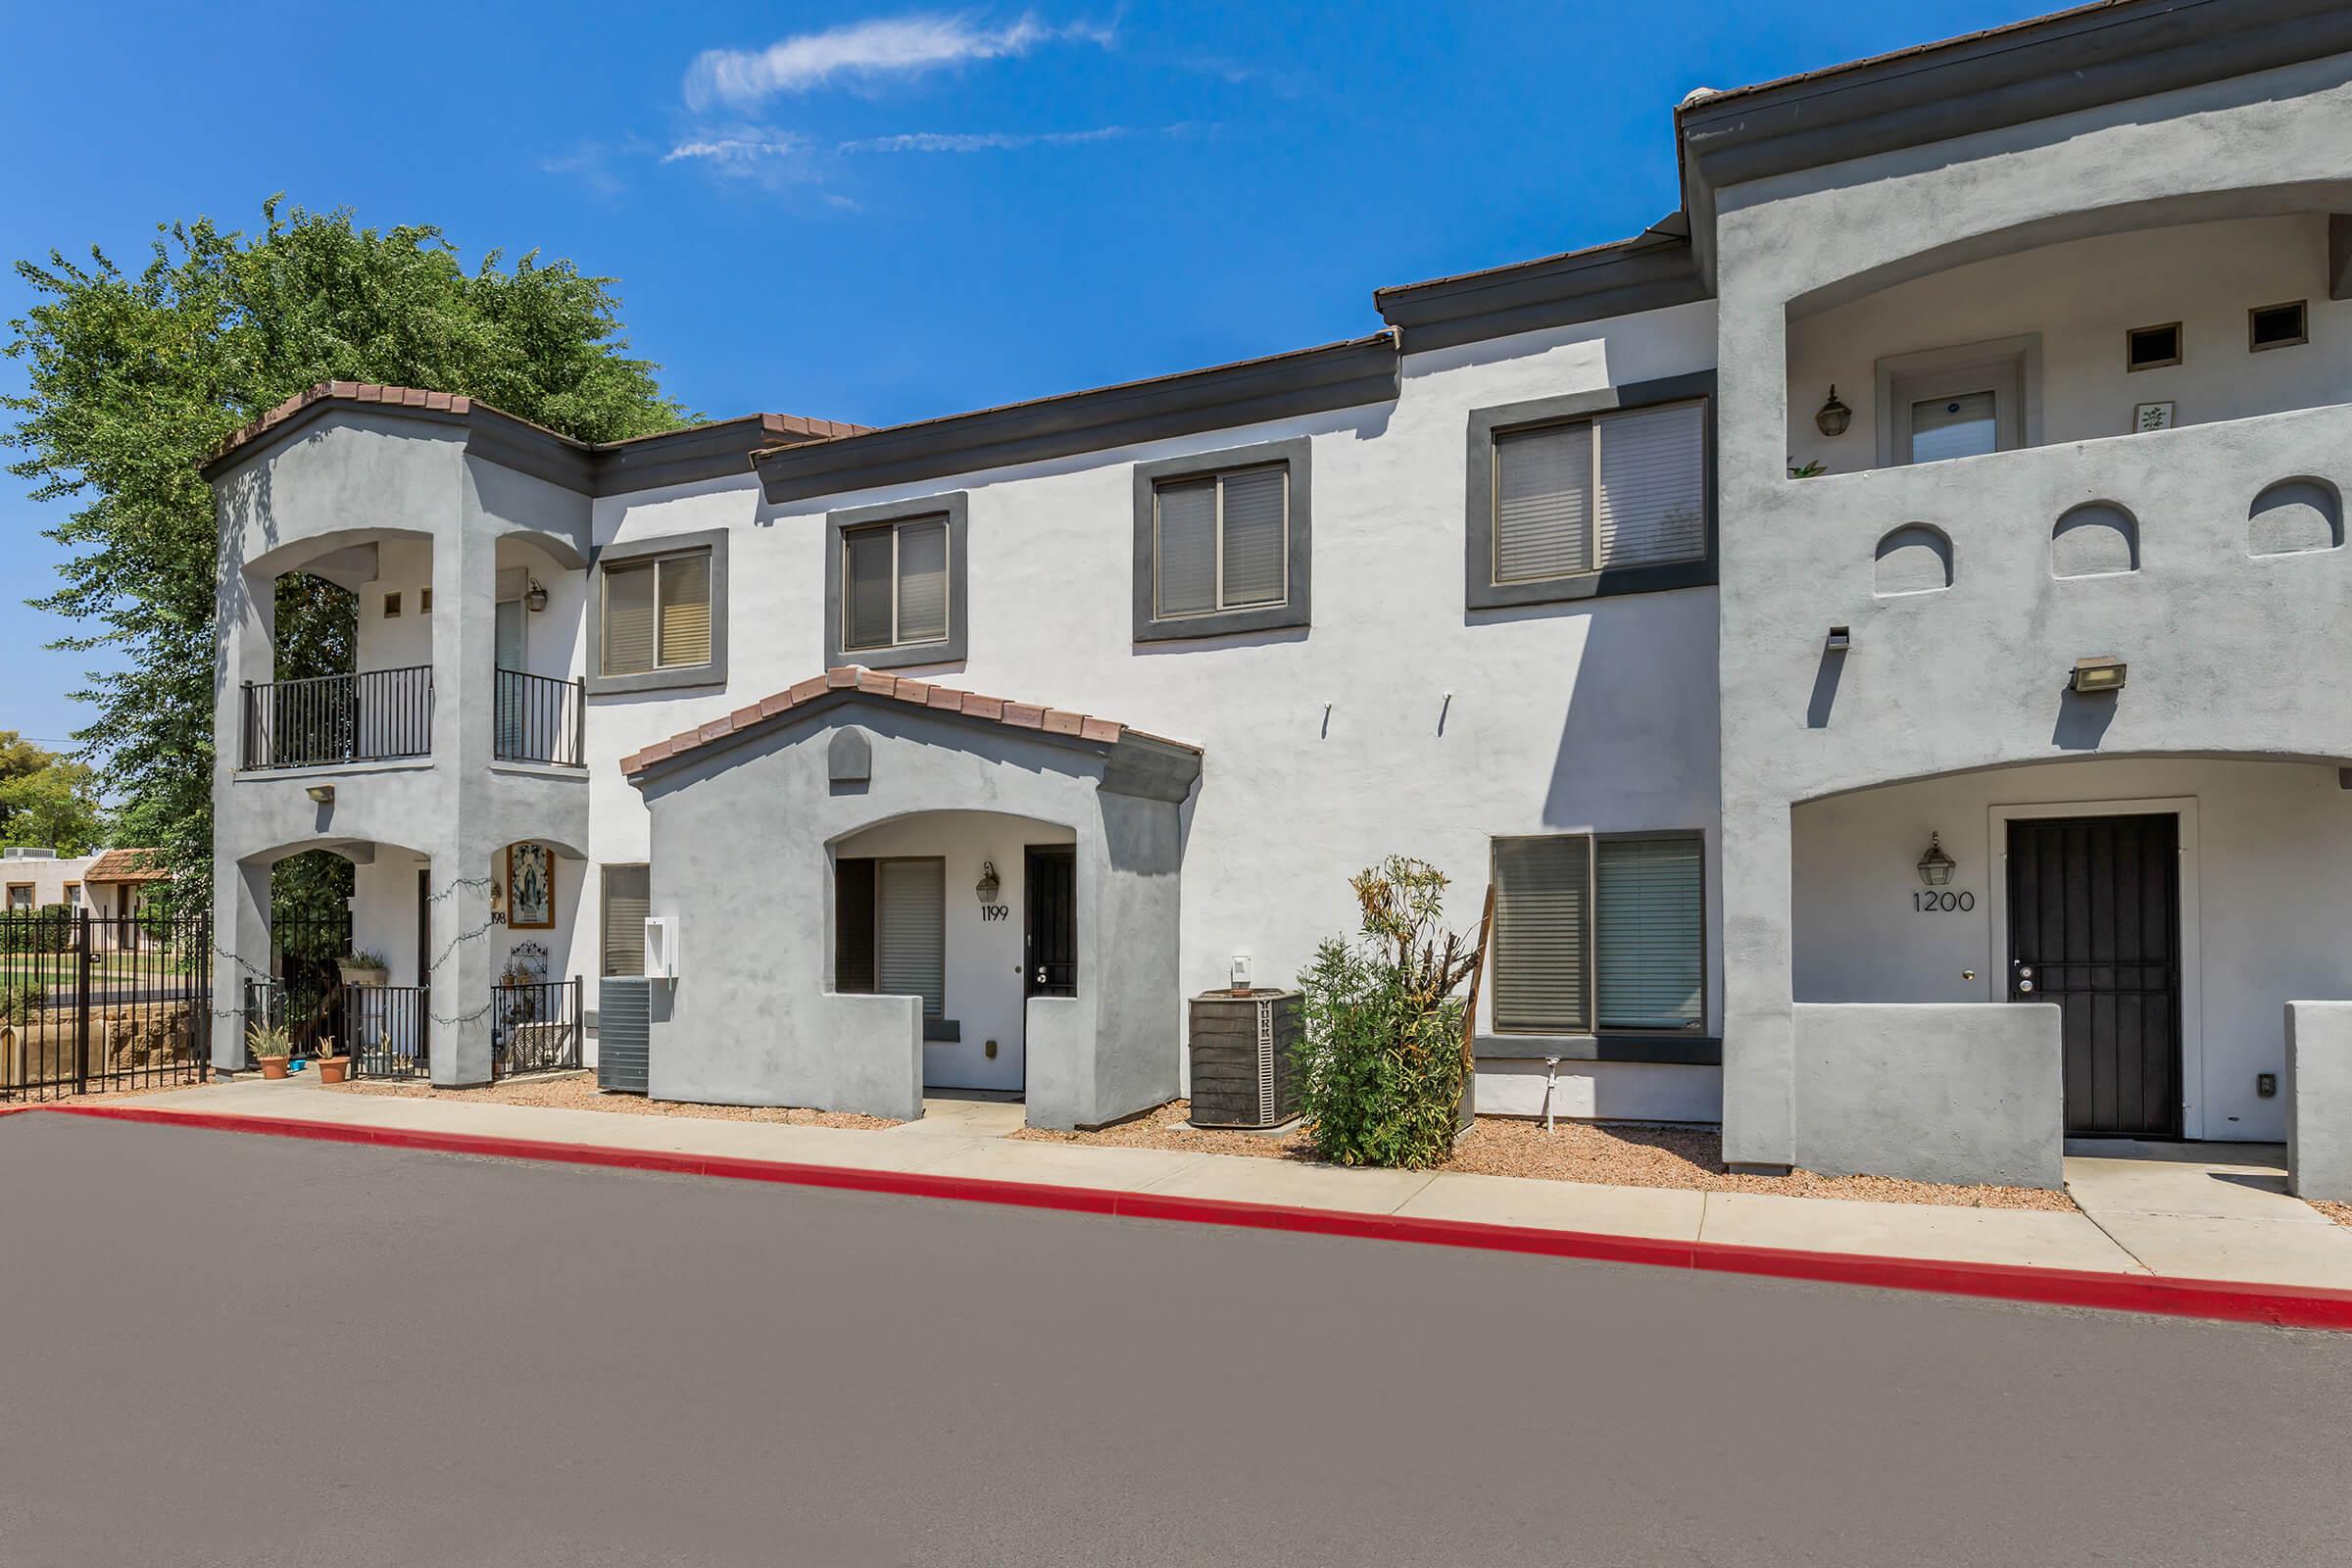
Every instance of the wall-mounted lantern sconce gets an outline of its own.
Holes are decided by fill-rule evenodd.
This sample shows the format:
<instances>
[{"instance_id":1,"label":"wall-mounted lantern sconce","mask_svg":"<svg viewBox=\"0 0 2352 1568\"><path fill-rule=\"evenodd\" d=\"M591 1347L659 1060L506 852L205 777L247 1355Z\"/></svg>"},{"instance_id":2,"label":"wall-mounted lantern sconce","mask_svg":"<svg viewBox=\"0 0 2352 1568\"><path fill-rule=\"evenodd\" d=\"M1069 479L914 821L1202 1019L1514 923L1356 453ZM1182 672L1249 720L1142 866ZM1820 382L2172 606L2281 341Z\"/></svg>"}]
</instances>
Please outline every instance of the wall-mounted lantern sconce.
<instances>
[{"instance_id":1,"label":"wall-mounted lantern sconce","mask_svg":"<svg viewBox=\"0 0 2352 1568\"><path fill-rule=\"evenodd\" d=\"M331 806L336 798L336 788L332 783L311 785L305 792L314 803L323 806Z\"/></svg>"},{"instance_id":2,"label":"wall-mounted lantern sconce","mask_svg":"<svg viewBox=\"0 0 2352 1568\"><path fill-rule=\"evenodd\" d=\"M992 860L985 860L981 875L975 888L979 903L986 905L994 904L1001 889L1000 878Z\"/></svg>"},{"instance_id":3,"label":"wall-mounted lantern sconce","mask_svg":"<svg viewBox=\"0 0 2352 1568\"><path fill-rule=\"evenodd\" d=\"M2120 691L2127 684L2128 662L2110 656L2078 660L2069 681L2070 689L2081 694L2106 694Z\"/></svg>"},{"instance_id":4,"label":"wall-mounted lantern sconce","mask_svg":"<svg viewBox=\"0 0 2352 1568\"><path fill-rule=\"evenodd\" d=\"M533 612L544 612L549 601L549 593L545 586L534 578L529 579L523 599L527 610Z\"/></svg>"},{"instance_id":5,"label":"wall-mounted lantern sconce","mask_svg":"<svg viewBox=\"0 0 2352 1568\"><path fill-rule=\"evenodd\" d=\"M1956 865L1954 859L1940 848L1939 833L1931 832L1931 846L1916 864L1922 884L1932 887L1941 887L1949 884Z\"/></svg>"},{"instance_id":6,"label":"wall-mounted lantern sconce","mask_svg":"<svg viewBox=\"0 0 2352 1568\"><path fill-rule=\"evenodd\" d=\"M1824 436L1833 438L1843 435L1850 426L1852 411L1838 398L1833 383L1825 402L1816 414L1815 419L1817 427Z\"/></svg>"}]
</instances>

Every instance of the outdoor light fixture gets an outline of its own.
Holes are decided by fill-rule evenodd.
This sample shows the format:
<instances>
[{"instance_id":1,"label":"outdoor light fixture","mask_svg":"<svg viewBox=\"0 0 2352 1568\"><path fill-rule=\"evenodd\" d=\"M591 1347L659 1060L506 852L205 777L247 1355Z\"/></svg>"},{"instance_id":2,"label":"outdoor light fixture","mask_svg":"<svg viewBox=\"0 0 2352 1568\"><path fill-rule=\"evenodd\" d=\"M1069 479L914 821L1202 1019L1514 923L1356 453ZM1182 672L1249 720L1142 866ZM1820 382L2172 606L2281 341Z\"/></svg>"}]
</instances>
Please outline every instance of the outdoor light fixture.
<instances>
[{"instance_id":1,"label":"outdoor light fixture","mask_svg":"<svg viewBox=\"0 0 2352 1568\"><path fill-rule=\"evenodd\" d=\"M990 905L995 903L1001 888L1000 878L992 860L984 860L982 872L975 889L979 902L983 905Z\"/></svg>"},{"instance_id":2,"label":"outdoor light fixture","mask_svg":"<svg viewBox=\"0 0 2352 1568\"><path fill-rule=\"evenodd\" d=\"M2107 694L2119 691L2126 686L2128 665L2124 661L2109 656L2077 660L2069 684L2071 690L2083 694Z\"/></svg>"},{"instance_id":3,"label":"outdoor light fixture","mask_svg":"<svg viewBox=\"0 0 2352 1568\"><path fill-rule=\"evenodd\" d=\"M1956 863L1953 858L1940 848L1939 833L1932 832L1930 847L1916 864L1922 883L1933 888L1949 885Z\"/></svg>"},{"instance_id":4,"label":"outdoor light fixture","mask_svg":"<svg viewBox=\"0 0 2352 1568\"><path fill-rule=\"evenodd\" d=\"M306 792L314 803L323 806L332 805L336 798L336 787L330 783L310 785Z\"/></svg>"},{"instance_id":5,"label":"outdoor light fixture","mask_svg":"<svg viewBox=\"0 0 2352 1568\"><path fill-rule=\"evenodd\" d=\"M523 599L528 611L533 612L544 612L549 601L549 591L534 578L529 579Z\"/></svg>"},{"instance_id":6,"label":"outdoor light fixture","mask_svg":"<svg viewBox=\"0 0 2352 1568\"><path fill-rule=\"evenodd\" d=\"M1827 399L1815 416L1816 426L1824 436L1833 438L1843 435L1850 426L1852 411L1838 397L1834 384L1830 388Z\"/></svg>"}]
</instances>

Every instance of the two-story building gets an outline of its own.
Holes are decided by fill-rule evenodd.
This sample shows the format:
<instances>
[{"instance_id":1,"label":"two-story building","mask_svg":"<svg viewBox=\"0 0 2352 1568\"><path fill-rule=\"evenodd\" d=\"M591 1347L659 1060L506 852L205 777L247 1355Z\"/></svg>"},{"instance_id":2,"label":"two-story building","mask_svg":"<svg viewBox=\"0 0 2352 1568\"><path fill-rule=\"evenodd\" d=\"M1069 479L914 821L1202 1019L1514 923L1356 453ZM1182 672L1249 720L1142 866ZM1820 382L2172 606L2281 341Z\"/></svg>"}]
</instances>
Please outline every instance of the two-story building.
<instances>
[{"instance_id":1,"label":"two-story building","mask_svg":"<svg viewBox=\"0 0 2352 1568\"><path fill-rule=\"evenodd\" d=\"M1383 331L1269 358L879 429L769 415L592 448L442 392L324 385L245 429L208 465L221 517L217 922L226 952L267 954L270 865L318 847L358 861L354 941L390 958L388 1023L446 1084L489 1078L514 987L657 970L642 1046L656 1096L917 1114L925 1088L1018 1090L1043 1126L1114 1121L1182 1092L1186 996L1248 978L1282 986L1354 917L1347 877L1391 853L1427 858L1453 877L1459 924L1494 890L1496 920L1475 1032L1481 1110L1720 1122L1736 1162L2054 1183L2064 1132L2275 1140L2283 1128L2281 1008L2352 986L2352 743L2342 496L2352 459L2352 12L2304 0L2121 0L1681 106L1682 207L1633 240L1377 293ZM356 669L318 682L272 680L271 582L301 569L360 594ZM222 966L218 1006L246 1006L251 964Z\"/></svg>"}]
</instances>

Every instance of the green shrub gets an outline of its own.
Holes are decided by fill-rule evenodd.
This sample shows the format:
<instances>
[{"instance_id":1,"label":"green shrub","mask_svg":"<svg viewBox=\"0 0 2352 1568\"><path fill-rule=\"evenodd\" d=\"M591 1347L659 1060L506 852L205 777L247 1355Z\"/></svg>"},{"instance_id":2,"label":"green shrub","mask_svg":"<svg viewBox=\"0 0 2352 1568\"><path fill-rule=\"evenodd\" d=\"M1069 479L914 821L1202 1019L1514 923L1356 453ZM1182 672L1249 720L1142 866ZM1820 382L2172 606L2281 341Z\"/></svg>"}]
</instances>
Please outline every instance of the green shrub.
<instances>
[{"instance_id":1,"label":"green shrub","mask_svg":"<svg viewBox=\"0 0 2352 1568\"><path fill-rule=\"evenodd\" d=\"M29 979L10 982L0 980L0 1025L22 1027L31 1022L36 1011L40 1009L46 998L45 987Z\"/></svg>"},{"instance_id":2,"label":"green shrub","mask_svg":"<svg viewBox=\"0 0 2352 1568\"><path fill-rule=\"evenodd\" d=\"M48 953L64 953L74 949L75 938L74 912L70 905L52 904L43 906L38 910L39 933L37 939L39 950Z\"/></svg>"},{"instance_id":3,"label":"green shrub","mask_svg":"<svg viewBox=\"0 0 2352 1568\"><path fill-rule=\"evenodd\" d=\"M1424 1169L1443 1163L1451 1150L1468 1059L1463 1034L1464 1003L1453 993L1476 969L1481 952L1476 942L1442 929L1442 906L1446 878L1426 862L1395 856L1350 881L1364 914L1358 938L1326 940L1301 981L1304 1030L1295 1055L1310 1145L1321 1158L1340 1164Z\"/></svg>"}]
</instances>

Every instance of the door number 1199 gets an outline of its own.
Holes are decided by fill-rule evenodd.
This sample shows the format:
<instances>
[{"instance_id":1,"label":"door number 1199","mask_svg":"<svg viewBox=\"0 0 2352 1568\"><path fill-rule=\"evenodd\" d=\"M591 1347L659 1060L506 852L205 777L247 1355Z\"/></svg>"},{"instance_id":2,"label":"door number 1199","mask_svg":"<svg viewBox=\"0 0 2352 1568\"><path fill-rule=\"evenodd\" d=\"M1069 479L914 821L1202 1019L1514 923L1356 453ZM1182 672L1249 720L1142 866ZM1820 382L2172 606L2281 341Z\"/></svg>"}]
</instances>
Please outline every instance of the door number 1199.
<instances>
[{"instance_id":1,"label":"door number 1199","mask_svg":"<svg viewBox=\"0 0 2352 1568\"><path fill-rule=\"evenodd\" d=\"M1967 912L1973 910L1975 903L1972 891L1913 891L1915 912Z\"/></svg>"}]
</instances>

